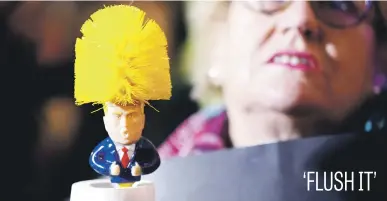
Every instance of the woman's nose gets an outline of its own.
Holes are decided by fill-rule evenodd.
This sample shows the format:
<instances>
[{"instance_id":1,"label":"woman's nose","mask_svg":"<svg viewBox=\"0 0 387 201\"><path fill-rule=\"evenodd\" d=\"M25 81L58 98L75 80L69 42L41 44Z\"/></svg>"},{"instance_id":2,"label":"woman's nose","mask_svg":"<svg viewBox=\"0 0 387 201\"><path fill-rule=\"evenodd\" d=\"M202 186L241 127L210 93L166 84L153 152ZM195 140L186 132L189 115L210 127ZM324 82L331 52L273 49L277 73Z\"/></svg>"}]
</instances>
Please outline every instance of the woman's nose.
<instances>
[{"instance_id":1,"label":"woman's nose","mask_svg":"<svg viewBox=\"0 0 387 201\"><path fill-rule=\"evenodd\" d=\"M295 31L302 35L305 39L312 40L320 39L322 35L322 32L320 28L320 24L314 13L310 4L310 2L306 1L293 1L279 17L278 21L278 25L283 33L284 34L288 34L288 32Z\"/></svg>"}]
</instances>

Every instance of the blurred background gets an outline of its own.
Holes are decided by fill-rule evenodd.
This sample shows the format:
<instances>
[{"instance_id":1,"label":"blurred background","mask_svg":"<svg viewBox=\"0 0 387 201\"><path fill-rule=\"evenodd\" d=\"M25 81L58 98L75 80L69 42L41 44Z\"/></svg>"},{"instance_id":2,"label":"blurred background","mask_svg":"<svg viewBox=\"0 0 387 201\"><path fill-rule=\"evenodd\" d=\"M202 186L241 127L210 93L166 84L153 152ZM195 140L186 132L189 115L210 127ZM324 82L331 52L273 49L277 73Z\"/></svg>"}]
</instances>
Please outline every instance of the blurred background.
<instances>
[{"instance_id":1,"label":"blurred background","mask_svg":"<svg viewBox=\"0 0 387 201\"><path fill-rule=\"evenodd\" d=\"M105 5L120 3L130 5L130 1L118 2L0 2L0 59L2 70L3 93L6 97L3 103L3 132L2 147L4 151L2 161L3 176L7 191L3 188L2 192L12 195L12 200L29 200L50 201L63 200L69 197L71 184L78 181L95 178L99 176L89 167L88 160L90 153L96 144L107 136L102 121L103 112L91 113L95 108L91 106L76 107L73 100L74 46L76 37L80 36L80 27L89 15ZM158 22L167 35L169 46L169 55L171 59L173 94L172 100L152 103L160 112L147 108L147 120L144 136L148 137L157 146L185 119L191 114L198 110L198 106L190 97L191 86L186 64L193 59L189 37L187 11L195 8L186 3L180 2L147 2L143 1L132 4L143 9L152 18Z\"/></svg>"},{"instance_id":2,"label":"blurred background","mask_svg":"<svg viewBox=\"0 0 387 201\"><path fill-rule=\"evenodd\" d=\"M129 1L116 2L110 1L38 2L12 2L2 1L0 5L0 56L2 96L2 118L1 161L0 165L3 184L1 200L30 201L63 201L70 197L71 185L75 182L92 179L99 177L89 165L88 158L94 147L107 136L102 119L103 111L92 113L97 108L91 105L75 106L73 95L74 79L74 48L76 38L81 36L80 29L85 20L94 12L105 5L118 4L131 4L142 9L161 26L167 35L172 77L173 93L171 101L157 101L150 103L161 112L157 112L146 106L146 124L143 135L148 138L158 147L176 127L191 115L206 105L219 103L218 90L205 91L208 85L207 74L212 59L222 60L218 52L219 47L213 43L220 25L210 18L221 19L225 13L221 6L215 9L213 2L207 1Z\"/></svg>"}]
</instances>

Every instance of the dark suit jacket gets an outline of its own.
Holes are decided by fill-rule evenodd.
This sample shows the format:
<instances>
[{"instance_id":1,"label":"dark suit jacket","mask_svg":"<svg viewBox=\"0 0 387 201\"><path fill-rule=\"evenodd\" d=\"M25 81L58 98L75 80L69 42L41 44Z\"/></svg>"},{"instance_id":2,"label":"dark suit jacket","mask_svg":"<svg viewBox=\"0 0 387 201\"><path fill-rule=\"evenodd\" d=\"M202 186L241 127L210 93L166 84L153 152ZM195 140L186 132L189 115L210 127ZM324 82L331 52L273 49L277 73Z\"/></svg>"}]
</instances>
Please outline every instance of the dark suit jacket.
<instances>
[{"instance_id":1,"label":"dark suit jacket","mask_svg":"<svg viewBox=\"0 0 387 201\"><path fill-rule=\"evenodd\" d=\"M136 143L136 147L129 164L128 167L123 167L114 143L108 136L107 138L99 143L94 149L90 156L89 161L90 166L99 174L111 177L111 183L120 183L135 182L140 180L142 176L133 176L131 173L131 167L133 167L136 161L141 167L143 175L153 173L160 165L160 158L158 153L154 145L147 139L143 137ZM120 166L120 173L118 176L114 176L110 175L110 165L115 162Z\"/></svg>"}]
</instances>

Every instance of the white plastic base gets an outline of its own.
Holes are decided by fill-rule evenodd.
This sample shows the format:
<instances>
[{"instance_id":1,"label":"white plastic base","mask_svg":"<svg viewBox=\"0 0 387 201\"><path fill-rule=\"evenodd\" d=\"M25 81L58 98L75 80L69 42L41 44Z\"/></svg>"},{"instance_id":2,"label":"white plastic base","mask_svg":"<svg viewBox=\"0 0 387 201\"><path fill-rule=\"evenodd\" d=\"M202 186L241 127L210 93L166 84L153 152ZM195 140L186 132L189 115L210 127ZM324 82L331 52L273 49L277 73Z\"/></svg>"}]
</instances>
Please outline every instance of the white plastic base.
<instances>
[{"instance_id":1,"label":"white plastic base","mask_svg":"<svg viewBox=\"0 0 387 201\"><path fill-rule=\"evenodd\" d=\"M125 188L116 188L111 184L109 179L97 179L93 180L81 181L73 184L71 191L70 201L155 201L155 188L153 183L148 181L141 181L134 184L133 187Z\"/></svg>"}]
</instances>

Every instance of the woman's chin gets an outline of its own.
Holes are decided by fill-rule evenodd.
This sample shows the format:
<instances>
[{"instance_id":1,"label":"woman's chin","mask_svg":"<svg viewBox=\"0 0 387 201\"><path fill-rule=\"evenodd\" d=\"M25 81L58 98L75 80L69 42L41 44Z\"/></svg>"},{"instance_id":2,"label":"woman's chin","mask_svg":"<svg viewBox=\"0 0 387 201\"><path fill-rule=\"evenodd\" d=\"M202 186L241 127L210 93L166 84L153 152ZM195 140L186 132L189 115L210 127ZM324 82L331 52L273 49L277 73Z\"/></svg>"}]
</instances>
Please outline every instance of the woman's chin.
<instances>
[{"instance_id":1,"label":"woman's chin","mask_svg":"<svg viewBox=\"0 0 387 201\"><path fill-rule=\"evenodd\" d=\"M273 98L273 99L268 98L267 101L266 99L263 106L268 110L269 110L282 113L287 113L295 108L299 107L302 103L299 101L295 101L287 99L277 99Z\"/></svg>"},{"instance_id":2,"label":"woman's chin","mask_svg":"<svg viewBox=\"0 0 387 201\"><path fill-rule=\"evenodd\" d=\"M284 90L282 91L277 91L270 93L266 93L266 94L262 96L256 97L258 101L255 101L255 105L256 104L263 108L262 109L266 110L270 110L283 113L290 113L293 111L299 110L299 108L308 108L314 105L315 105L312 97L308 96L310 95L299 90Z\"/></svg>"}]
</instances>

